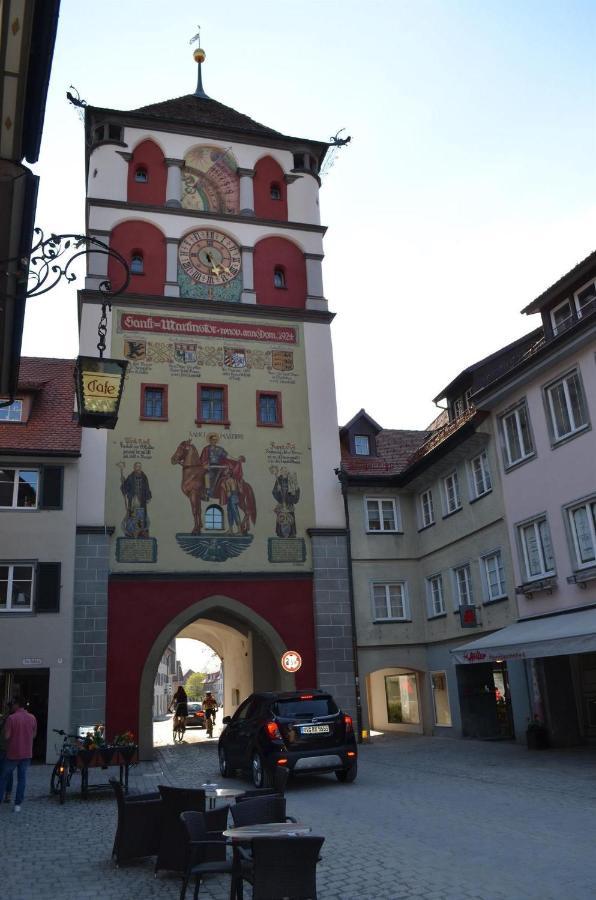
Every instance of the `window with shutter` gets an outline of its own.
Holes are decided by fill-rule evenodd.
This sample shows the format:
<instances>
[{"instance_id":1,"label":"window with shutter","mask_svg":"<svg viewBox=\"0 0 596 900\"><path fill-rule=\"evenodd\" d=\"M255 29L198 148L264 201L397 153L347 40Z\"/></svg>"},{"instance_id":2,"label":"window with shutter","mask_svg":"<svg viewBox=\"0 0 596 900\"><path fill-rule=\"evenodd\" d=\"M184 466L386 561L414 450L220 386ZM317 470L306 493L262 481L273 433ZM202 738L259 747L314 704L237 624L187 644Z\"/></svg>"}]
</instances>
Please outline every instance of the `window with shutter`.
<instances>
[{"instance_id":1,"label":"window with shutter","mask_svg":"<svg viewBox=\"0 0 596 900\"><path fill-rule=\"evenodd\" d=\"M63 476L64 470L62 466L44 466L42 471L41 492L41 499L39 504L39 508L44 509L62 509L63 505Z\"/></svg>"},{"instance_id":2,"label":"window with shutter","mask_svg":"<svg viewBox=\"0 0 596 900\"><path fill-rule=\"evenodd\" d=\"M43 562L45 563L38 563L36 575L36 598L35 611L38 613L58 613L60 606L61 570L61 563Z\"/></svg>"}]
</instances>

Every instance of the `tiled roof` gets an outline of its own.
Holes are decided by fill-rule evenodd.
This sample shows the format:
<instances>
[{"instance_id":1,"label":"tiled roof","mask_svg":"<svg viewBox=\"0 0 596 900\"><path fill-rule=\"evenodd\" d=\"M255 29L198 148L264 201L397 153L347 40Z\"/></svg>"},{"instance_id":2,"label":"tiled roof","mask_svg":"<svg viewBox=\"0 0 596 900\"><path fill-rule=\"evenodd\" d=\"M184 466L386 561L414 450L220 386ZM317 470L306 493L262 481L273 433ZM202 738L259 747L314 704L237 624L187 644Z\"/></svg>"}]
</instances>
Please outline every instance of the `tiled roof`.
<instances>
[{"instance_id":1,"label":"tiled roof","mask_svg":"<svg viewBox=\"0 0 596 900\"><path fill-rule=\"evenodd\" d=\"M427 439L431 435L429 431L389 430L380 430L375 439L377 455L373 457L352 456L349 452L348 448L342 445L342 467L347 473L357 475L397 475L406 469L408 461L413 454Z\"/></svg>"},{"instance_id":2,"label":"tiled roof","mask_svg":"<svg viewBox=\"0 0 596 900\"><path fill-rule=\"evenodd\" d=\"M273 137L285 137L280 132L259 123L247 116L215 100L197 97L193 93L184 96L147 105L130 112L153 118L215 128L231 129Z\"/></svg>"},{"instance_id":3,"label":"tiled roof","mask_svg":"<svg viewBox=\"0 0 596 900\"><path fill-rule=\"evenodd\" d=\"M0 452L22 452L26 454L80 455L81 430L74 416L74 360L23 357L21 361L17 399L29 392L33 394L31 413L26 423L0 423Z\"/></svg>"},{"instance_id":4,"label":"tiled roof","mask_svg":"<svg viewBox=\"0 0 596 900\"><path fill-rule=\"evenodd\" d=\"M593 251L586 257L575 265L571 270L566 273L521 311L522 313L529 314L539 311L541 307L554 298L562 292L567 292L579 278L583 279L590 277L592 271L596 266L596 251Z\"/></svg>"}]
</instances>

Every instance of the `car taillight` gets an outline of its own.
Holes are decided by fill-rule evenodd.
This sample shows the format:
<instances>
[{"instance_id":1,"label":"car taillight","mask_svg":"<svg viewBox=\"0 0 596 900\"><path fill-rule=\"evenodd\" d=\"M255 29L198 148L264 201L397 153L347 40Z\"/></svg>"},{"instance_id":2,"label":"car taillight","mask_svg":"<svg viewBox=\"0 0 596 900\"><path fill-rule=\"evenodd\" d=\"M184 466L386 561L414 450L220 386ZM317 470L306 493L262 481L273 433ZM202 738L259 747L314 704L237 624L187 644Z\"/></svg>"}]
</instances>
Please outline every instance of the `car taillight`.
<instances>
[{"instance_id":1,"label":"car taillight","mask_svg":"<svg viewBox=\"0 0 596 900\"><path fill-rule=\"evenodd\" d=\"M281 734L277 725L274 721L270 721L266 723L265 728L270 739L275 740L282 740Z\"/></svg>"},{"instance_id":2,"label":"car taillight","mask_svg":"<svg viewBox=\"0 0 596 900\"><path fill-rule=\"evenodd\" d=\"M346 714L345 716L344 714L344 719L345 729L347 734L352 733L353 733L353 722L352 717Z\"/></svg>"}]
</instances>

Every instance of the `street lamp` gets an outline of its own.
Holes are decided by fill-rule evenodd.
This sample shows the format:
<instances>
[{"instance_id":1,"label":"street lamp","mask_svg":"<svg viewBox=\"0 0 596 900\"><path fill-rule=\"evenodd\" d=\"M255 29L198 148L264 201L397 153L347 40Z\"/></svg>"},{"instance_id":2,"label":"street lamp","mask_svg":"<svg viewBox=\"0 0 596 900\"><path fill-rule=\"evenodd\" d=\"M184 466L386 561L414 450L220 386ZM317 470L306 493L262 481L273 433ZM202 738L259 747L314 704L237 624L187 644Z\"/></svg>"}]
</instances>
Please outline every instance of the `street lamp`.
<instances>
[{"instance_id":1,"label":"street lamp","mask_svg":"<svg viewBox=\"0 0 596 900\"><path fill-rule=\"evenodd\" d=\"M107 309L111 310L111 304L107 301L102 304L102 314L98 328L99 340L97 346L100 358L78 355L74 373L79 424L83 427L113 429L117 423L120 404L128 361L115 359L104 358L106 328L107 330Z\"/></svg>"}]
</instances>

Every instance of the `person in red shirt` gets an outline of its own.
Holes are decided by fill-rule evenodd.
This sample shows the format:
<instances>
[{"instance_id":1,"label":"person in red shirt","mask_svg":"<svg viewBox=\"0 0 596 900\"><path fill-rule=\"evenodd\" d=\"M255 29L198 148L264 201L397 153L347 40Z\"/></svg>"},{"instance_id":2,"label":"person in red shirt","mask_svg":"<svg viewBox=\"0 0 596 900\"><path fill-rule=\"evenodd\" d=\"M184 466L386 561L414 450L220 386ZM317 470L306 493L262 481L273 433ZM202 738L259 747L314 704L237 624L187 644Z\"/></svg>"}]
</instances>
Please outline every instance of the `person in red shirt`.
<instances>
[{"instance_id":1,"label":"person in red shirt","mask_svg":"<svg viewBox=\"0 0 596 900\"><path fill-rule=\"evenodd\" d=\"M17 771L17 788L15 798L14 812L19 814L25 793L27 773L31 761L33 742L37 732L37 722L34 716L21 706L21 700L13 700L12 707L12 713L6 720L4 727L4 736L6 740L6 756L0 778L0 796L2 796L9 777L16 768Z\"/></svg>"}]
</instances>

